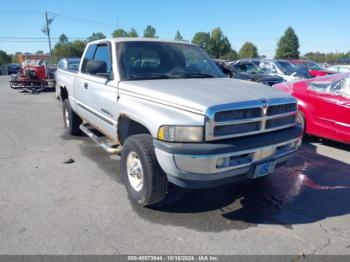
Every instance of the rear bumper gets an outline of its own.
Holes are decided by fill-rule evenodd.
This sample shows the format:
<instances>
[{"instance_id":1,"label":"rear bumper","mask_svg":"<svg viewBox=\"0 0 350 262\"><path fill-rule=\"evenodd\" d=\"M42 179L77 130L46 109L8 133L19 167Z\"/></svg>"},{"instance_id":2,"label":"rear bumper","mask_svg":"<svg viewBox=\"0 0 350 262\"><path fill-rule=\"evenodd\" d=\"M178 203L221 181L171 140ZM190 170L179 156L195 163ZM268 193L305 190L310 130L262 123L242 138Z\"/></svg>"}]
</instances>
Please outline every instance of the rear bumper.
<instances>
[{"instance_id":1,"label":"rear bumper","mask_svg":"<svg viewBox=\"0 0 350 262\"><path fill-rule=\"evenodd\" d=\"M159 164L168 176L169 181L182 187L199 188L212 187L217 185L224 184L247 178L254 178L254 172L256 165L267 162L272 162L275 166L287 160L297 149L301 143L302 129L298 126L292 128L260 135L206 143L197 144L179 143L170 143L154 140L155 151Z\"/></svg>"}]
</instances>

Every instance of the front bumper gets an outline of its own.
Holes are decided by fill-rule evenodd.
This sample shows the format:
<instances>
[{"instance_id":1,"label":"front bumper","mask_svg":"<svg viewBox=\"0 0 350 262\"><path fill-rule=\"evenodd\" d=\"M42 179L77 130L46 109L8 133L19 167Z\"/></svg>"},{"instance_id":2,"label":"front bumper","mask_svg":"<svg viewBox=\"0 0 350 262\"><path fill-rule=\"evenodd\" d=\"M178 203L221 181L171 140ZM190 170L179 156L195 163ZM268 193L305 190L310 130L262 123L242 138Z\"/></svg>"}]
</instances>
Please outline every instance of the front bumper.
<instances>
[{"instance_id":1,"label":"front bumper","mask_svg":"<svg viewBox=\"0 0 350 262\"><path fill-rule=\"evenodd\" d=\"M301 145L302 130L300 126L296 126L285 130L252 136L212 142L208 143L171 143L154 140L155 151L159 164L168 176L169 181L182 187L199 188L211 187L232 182L246 178L254 178L254 171L256 165L267 162L271 162L276 165L287 160L297 149Z\"/></svg>"}]
</instances>

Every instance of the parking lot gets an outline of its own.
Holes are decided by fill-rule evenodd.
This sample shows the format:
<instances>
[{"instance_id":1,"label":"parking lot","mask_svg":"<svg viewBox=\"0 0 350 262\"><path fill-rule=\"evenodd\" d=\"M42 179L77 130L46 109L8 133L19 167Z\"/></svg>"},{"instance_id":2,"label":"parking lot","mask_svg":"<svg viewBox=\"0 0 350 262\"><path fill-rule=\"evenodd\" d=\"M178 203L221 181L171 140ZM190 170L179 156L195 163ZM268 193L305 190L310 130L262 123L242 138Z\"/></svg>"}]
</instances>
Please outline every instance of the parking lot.
<instances>
[{"instance_id":1,"label":"parking lot","mask_svg":"<svg viewBox=\"0 0 350 262\"><path fill-rule=\"evenodd\" d=\"M350 147L338 143L307 137L302 147L287 165L278 169L265 180L257 182L253 181L205 190L187 190L172 186L169 193L163 204L150 208L137 207L129 201L120 177L118 159L110 156L86 137L73 137L65 133L63 126L61 103L50 92L33 95L10 89L7 76L0 76L0 83L0 250L1 254L285 254L301 255L306 254L350 254Z\"/></svg>"}]
</instances>

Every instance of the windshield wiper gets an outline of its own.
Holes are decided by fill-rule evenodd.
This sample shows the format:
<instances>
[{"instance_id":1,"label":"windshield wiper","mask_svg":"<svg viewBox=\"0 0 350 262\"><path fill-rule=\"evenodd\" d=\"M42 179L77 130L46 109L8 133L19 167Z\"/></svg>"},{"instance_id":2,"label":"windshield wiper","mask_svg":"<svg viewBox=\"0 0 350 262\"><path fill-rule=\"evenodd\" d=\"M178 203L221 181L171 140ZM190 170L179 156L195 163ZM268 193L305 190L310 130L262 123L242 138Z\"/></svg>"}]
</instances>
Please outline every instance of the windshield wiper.
<instances>
[{"instance_id":1,"label":"windshield wiper","mask_svg":"<svg viewBox=\"0 0 350 262\"><path fill-rule=\"evenodd\" d=\"M154 73L150 73L148 74L132 74L127 77L130 79L167 79L172 78L172 77L166 74Z\"/></svg>"},{"instance_id":2,"label":"windshield wiper","mask_svg":"<svg viewBox=\"0 0 350 262\"><path fill-rule=\"evenodd\" d=\"M189 74L185 74L185 77L188 78L215 78L216 76L211 74L203 73L193 73Z\"/></svg>"}]
</instances>

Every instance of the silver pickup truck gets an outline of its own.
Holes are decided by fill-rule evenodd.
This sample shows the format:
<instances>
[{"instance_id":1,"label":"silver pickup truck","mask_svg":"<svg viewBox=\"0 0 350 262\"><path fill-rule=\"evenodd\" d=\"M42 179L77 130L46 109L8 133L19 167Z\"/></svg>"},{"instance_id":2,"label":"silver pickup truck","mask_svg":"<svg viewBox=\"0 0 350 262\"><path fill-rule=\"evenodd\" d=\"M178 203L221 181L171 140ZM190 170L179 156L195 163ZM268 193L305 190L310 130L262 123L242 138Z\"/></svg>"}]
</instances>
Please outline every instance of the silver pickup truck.
<instances>
[{"instance_id":1,"label":"silver pickup truck","mask_svg":"<svg viewBox=\"0 0 350 262\"><path fill-rule=\"evenodd\" d=\"M85 50L77 74L59 69L58 74L66 74L65 86L58 86L59 97L63 100L63 116L65 125L72 135L78 135L83 132L110 153L120 155L122 177L130 199L140 205L146 206L161 201L166 195L169 181L181 187L200 188L211 187L243 179L252 179L262 177L274 171L277 166L288 159L300 146L303 130L297 123L297 102L293 97L274 88L255 83L225 78L223 74L203 49L191 43L131 38L117 38L100 40L89 43Z\"/></svg>"}]
</instances>

